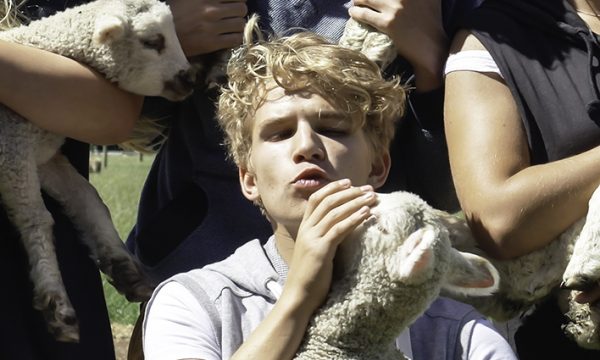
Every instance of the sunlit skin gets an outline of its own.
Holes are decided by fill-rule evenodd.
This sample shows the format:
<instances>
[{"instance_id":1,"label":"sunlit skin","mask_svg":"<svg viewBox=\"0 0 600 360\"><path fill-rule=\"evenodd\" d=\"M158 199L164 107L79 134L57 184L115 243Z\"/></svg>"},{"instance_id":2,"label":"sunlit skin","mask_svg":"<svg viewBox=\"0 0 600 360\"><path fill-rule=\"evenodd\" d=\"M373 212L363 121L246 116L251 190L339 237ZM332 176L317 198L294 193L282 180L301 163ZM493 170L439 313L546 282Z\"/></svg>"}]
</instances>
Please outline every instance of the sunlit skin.
<instances>
[{"instance_id":1,"label":"sunlit skin","mask_svg":"<svg viewBox=\"0 0 600 360\"><path fill-rule=\"evenodd\" d=\"M324 300L331 284L334 256L338 245L360 224L370 216L370 209L376 202L374 190L384 183L390 168L389 153L374 154L362 128L355 126L348 116L334 107L319 95L302 93L286 93L283 89L276 87L268 92L265 100L253 116L250 158L247 168L240 166L240 180L243 193L249 200L262 202L273 228L278 251L290 267L281 296L267 316L238 350L231 359L253 359L258 353L262 359L287 359L292 357L299 345L311 315Z\"/></svg>"},{"instance_id":2,"label":"sunlit skin","mask_svg":"<svg viewBox=\"0 0 600 360\"><path fill-rule=\"evenodd\" d=\"M372 150L362 129L356 127L347 115L338 111L319 95L307 94L285 94L282 88L277 87L269 92L265 102L255 113L250 161L251 170L241 170L243 184L247 186L246 195L251 200L260 199L268 212L278 244L295 238L298 232L299 222L302 218L308 197L316 191L334 180L349 179L353 185L373 185L370 180L373 157Z\"/></svg>"},{"instance_id":3,"label":"sunlit skin","mask_svg":"<svg viewBox=\"0 0 600 360\"><path fill-rule=\"evenodd\" d=\"M498 258L511 259L527 254L548 244L587 212L587 204L594 190L599 186L600 169L597 165L600 160L600 146L564 159L542 164L531 164L527 139L515 101L505 82L496 74L460 71L451 73L446 77L445 126L453 177L462 208L482 248ZM572 4L589 27L596 32L600 32L600 19L589 15L600 9L598 0L573 0ZM475 36L465 31L459 31L453 41L451 53L467 50L484 50L485 48ZM582 302L594 302L600 299L600 286L579 294L576 300Z\"/></svg>"}]
</instances>

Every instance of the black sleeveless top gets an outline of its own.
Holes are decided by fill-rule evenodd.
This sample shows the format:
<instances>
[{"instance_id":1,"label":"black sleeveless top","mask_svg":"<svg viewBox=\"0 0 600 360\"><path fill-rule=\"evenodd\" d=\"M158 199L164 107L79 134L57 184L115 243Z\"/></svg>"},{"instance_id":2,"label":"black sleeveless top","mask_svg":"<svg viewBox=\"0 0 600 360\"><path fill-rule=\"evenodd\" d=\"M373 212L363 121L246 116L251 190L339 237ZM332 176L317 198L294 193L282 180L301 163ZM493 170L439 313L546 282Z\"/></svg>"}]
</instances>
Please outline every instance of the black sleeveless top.
<instances>
[{"instance_id":1,"label":"black sleeveless top","mask_svg":"<svg viewBox=\"0 0 600 360\"><path fill-rule=\"evenodd\" d=\"M598 87L599 53L598 38L576 14L568 1L556 0L492 0L486 2L465 24L491 53L514 97L528 137L533 163L537 164L562 159L586 151L600 144L600 104Z\"/></svg>"}]
</instances>

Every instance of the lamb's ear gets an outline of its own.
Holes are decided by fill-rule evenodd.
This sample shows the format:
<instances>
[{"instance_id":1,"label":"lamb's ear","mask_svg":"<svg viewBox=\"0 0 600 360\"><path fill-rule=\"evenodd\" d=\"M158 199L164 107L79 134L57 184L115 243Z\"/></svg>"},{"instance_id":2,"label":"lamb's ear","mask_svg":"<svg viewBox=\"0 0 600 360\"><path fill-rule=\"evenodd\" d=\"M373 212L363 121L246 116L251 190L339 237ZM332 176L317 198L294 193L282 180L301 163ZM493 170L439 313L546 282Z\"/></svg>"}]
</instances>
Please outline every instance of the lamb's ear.
<instances>
[{"instance_id":1,"label":"lamb's ear","mask_svg":"<svg viewBox=\"0 0 600 360\"><path fill-rule=\"evenodd\" d=\"M108 44L122 37L125 32L126 21L122 17L115 15L101 15L96 19L94 31L93 38L94 43L99 45Z\"/></svg>"},{"instance_id":2,"label":"lamb's ear","mask_svg":"<svg viewBox=\"0 0 600 360\"><path fill-rule=\"evenodd\" d=\"M437 235L436 231L431 227L426 227L413 232L404 242L394 255L387 259L386 267L391 279L395 281L401 281L407 283L416 283L431 275L434 268L435 256L432 245Z\"/></svg>"},{"instance_id":3,"label":"lamb's ear","mask_svg":"<svg viewBox=\"0 0 600 360\"><path fill-rule=\"evenodd\" d=\"M462 252L452 248L451 250L452 256L451 265L443 285L443 289L458 295L475 296L488 296L498 290L500 280L499 273L490 261L478 255Z\"/></svg>"}]
</instances>

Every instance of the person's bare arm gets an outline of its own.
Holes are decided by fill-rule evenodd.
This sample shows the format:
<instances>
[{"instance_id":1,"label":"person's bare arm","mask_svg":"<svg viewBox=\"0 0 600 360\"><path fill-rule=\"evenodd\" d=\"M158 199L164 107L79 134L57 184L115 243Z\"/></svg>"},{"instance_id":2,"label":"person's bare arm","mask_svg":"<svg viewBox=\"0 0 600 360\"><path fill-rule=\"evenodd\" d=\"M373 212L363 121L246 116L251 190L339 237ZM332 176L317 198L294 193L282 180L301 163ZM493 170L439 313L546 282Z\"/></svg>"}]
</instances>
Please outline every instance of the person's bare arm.
<instances>
[{"instance_id":1,"label":"person's bare arm","mask_svg":"<svg viewBox=\"0 0 600 360\"><path fill-rule=\"evenodd\" d=\"M527 253L546 245L586 213L588 202L593 192L600 183L600 148L596 148L572 157L546 164L531 166L527 140L515 102L508 88L498 75L465 71L449 73L446 79L445 125L452 171L459 199L468 221L475 235L484 249L492 255L501 258L513 258ZM463 32L458 34L453 43L451 52L484 48L474 36Z\"/></svg>"},{"instance_id":2,"label":"person's bare arm","mask_svg":"<svg viewBox=\"0 0 600 360\"><path fill-rule=\"evenodd\" d=\"M142 101L141 97L124 91L108 81L101 75L76 61L45 51L0 40L0 102L23 116L36 125L48 131L89 143L102 144L118 143L126 139L139 116Z\"/></svg>"},{"instance_id":3,"label":"person's bare arm","mask_svg":"<svg viewBox=\"0 0 600 360\"><path fill-rule=\"evenodd\" d=\"M357 20L371 25L380 31L387 34L394 42L399 54L407 60L413 68L415 76L415 84L417 92L424 92L439 88L442 84L442 68L448 53L448 41L442 25L442 17L441 0L354 0L354 6L350 8L349 14Z\"/></svg>"}]
</instances>

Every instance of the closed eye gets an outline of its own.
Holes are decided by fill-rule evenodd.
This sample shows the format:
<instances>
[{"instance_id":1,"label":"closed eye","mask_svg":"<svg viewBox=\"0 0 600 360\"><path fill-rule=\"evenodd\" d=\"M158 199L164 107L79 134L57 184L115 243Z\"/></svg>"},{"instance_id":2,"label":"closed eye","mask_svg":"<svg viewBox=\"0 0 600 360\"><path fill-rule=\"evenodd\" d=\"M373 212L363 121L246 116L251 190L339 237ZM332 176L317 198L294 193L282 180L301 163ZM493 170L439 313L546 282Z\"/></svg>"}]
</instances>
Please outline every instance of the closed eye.
<instances>
[{"instance_id":1,"label":"closed eye","mask_svg":"<svg viewBox=\"0 0 600 360\"><path fill-rule=\"evenodd\" d=\"M271 142L275 142L284 140L288 139L294 135L294 129L282 129L273 132L267 135L266 139Z\"/></svg>"},{"instance_id":2,"label":"closed eye","mask_svg":"<svg viewBox=\"0 0 600 360\"><path fill-rule=\"evenodd\" d=\"M162 34L158 34L154 36L149 38L145 38L140 40L141 44L146 48L154 50L160 53L164 50L165 46L165 39L163 35Z\"/></svg>"},{"instance_id":3,"label":"closed eye","mask_svg":"<svg viewBox=\"0 0 600 360\"><path fill-rule=\"evenodd\" d=\"M350 134L350 130L345 128L331 127L324 127L316 130L319 134L331 137L338 137L345 136Z\"/></svg>"}]
</instances>

